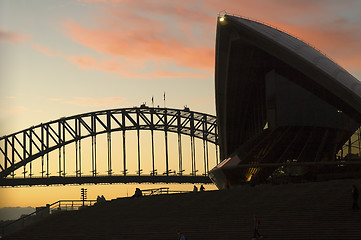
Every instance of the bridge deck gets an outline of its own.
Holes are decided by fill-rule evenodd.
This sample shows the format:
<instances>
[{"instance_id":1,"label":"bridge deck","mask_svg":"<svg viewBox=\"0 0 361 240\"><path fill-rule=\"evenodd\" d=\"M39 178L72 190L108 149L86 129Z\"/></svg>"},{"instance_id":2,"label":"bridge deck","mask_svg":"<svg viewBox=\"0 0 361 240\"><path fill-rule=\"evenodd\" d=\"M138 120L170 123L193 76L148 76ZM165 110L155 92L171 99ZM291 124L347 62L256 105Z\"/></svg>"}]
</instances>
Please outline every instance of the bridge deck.
<instances>
[{"instance_id":1,"label":"bridge deck","mask_svg":"<svg viewBox=\"0 0 361 240\"><path fill-rule=\"evenodd\" d=\"M0 186L6 186L10 187L17 186L23 186L46 185L55 185L78 184L97 184L128 183L206 183L212 183L208 176L168 176L164 175L154 176L142 176L126 175L128 176L120 175L118 176L114 175L112 176L101 176L95 177L91 176L77 177L64 177L34 178L8 178L0 179Z\"/></svg>"}]
</instances>

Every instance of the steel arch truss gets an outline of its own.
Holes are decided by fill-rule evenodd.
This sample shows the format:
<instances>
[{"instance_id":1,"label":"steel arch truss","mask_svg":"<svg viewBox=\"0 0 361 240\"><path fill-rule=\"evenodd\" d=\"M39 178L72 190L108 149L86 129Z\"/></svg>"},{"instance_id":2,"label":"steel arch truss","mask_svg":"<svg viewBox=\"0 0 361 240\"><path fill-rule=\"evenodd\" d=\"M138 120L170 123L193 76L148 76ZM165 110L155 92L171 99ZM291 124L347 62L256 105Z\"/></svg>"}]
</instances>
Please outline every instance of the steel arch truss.
<instances>
[{"instance_id":1,"label":"steel arch truss","mask_svg":"<svg viewBox=\"0 0 361 240\"><path fill-rule=\"evenodd\" d=\"M93 176L97 175L95 155L96 157L96 136L100 134L108 134L108 153L110 152L111 142L111 133L117 131L123 131L123 141L125 141L125 132L129 130L136 130L138 134L138 152L139 150L139 130L150 130L152 134L152 146L153 144L153 131L165 131L165 139L167 142L167 132L171 132L190 136L193 143L195 138L202 139L204 144L211 143L218 145L216 117L206 114L191 111L186 108L184 110L163 108L153 108L142 106L139 108L128 108L107 110L88 113L63 118L38 125L0 138L0 180L10 176L14 177L14 171L24 166L24 179L26 175L31 177L32 173L32 161L36 159L41 159L42 172L41 173L42 177L49 177L49 158L48 154L53 151L59 150L59 176L64 178L66 174L65 170L66 162L65 146L71 143L75 143L76 149L76 176L81 178L81 154L79 154L81 147L81 140L85 138L92 138L92 162ZM111 155L108 154L108 174L112 175L111 159ZM168 154L166 151L166 176L169 172L168 165ZM125 148L124 151L124 177L127 173L125 155ZM139 162L138 174L140 175L142 170ZM155 174L154 163L154 155L153 158L153 175ZM182 173L181 159L180 161L180 176ZM28 173L25 166L29 164ZM192 167L192 172L196 170Z\"/></svg>"}]
</instances>

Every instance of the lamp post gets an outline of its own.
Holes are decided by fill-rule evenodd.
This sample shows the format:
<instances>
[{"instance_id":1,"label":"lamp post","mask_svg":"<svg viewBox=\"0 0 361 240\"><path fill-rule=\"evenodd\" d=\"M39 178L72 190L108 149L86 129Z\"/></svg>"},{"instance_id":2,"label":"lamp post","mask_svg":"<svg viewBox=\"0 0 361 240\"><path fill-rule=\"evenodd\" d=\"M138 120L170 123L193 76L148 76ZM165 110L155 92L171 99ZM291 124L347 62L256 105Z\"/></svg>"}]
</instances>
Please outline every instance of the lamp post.
<instances>
[{"instance_id":1,"label":"lamp post","mask_svg":"<svg viewBox=\"0 0 361 240\"><path fill-rule=\"evenodd\" d=\"M81 188L81 197L83 204L83 208L85 204L85 200L87 199L87 189L85 188Z\"/></svg>"}]
</instances>

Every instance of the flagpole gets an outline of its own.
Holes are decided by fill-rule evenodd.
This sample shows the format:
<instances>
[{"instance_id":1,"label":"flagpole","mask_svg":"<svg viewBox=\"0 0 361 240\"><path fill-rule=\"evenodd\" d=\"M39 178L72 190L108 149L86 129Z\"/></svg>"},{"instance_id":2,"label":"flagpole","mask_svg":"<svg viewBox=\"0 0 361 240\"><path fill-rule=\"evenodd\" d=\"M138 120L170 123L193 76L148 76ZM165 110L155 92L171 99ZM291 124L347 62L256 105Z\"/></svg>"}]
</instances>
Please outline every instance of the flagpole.
<instances>
[{"instance_id":1,"label":"flagpole","mask_svg":"<svg viewBox=\"0 0 361 240\"><path fill-rule=\"evenodd\" d=\"M164 108L166 108L166 93L164 91Z\"/></svg>"}]
</instances>

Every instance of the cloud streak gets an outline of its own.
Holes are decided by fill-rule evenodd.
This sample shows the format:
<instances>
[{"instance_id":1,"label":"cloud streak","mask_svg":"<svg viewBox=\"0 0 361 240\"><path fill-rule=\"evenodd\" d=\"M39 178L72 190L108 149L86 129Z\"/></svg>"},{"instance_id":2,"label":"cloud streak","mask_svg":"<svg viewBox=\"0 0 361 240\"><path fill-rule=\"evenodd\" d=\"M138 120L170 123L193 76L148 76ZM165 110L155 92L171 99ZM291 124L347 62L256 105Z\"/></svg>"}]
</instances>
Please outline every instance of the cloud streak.
<instances>
[{"instance_id":1,"label":"cloud streak","mask_svg":"<svg viewBox=\"0 0 361 240\"><path fill-rule=\"evenodd\" d=\"M214 56L213 52L213 48L205 46L189 46L170 36L164 37L161 33L157 33L157 30L141 29L130 30L125 32L119 31L110 31L89 29L73 22L67 22L66 25L70 38L81 45L89 48L101 54L119 57L126 59L146 61L167 62L172 62L176 65L183 67L199 69L209 69L213 67L212 61Z\"/></svg>"},{"instance_id":2,"label":"cloud streak","mask_svg":"<svg viewBox=\"0 0 361 240\"><path fill-rule=\"evenodd\" d=\"M23 42L27 42L30 38L30 37L24 34L17 33L15 32L2 29L0 29L0 40L12 43L13 44Z\"/></svg>"},{"instance_id":3,"label":"cloud streak","mask_svg":"<svg viewBox=\"0 0 361 240\"><path fill-rule=\"evenodd\" d=\"M85 4L97 6L97 14L90 19L89 23L81 23L73 19L68 19L62 23L65 36L70 40L87 50L87 54L60 54L35 44L34 48L50 57L60 57L85 70L95 70L118 74L122 77L137 78L205 78L213 75L216 16L222 10L238 13L247 13L247 17L251 17L278 27L307 42L326 53L347 69L361 71L361 23L360 15L353 9L360 9L361 3L354 1L343 2L332 0L325 1L297 0L293 1L283 0L252 1L240 0L226 0L221 2L213 0L186 1L106 0L84 0ZM153 68L145 67L151 64Z\"/></svg>"}]
</instances>

